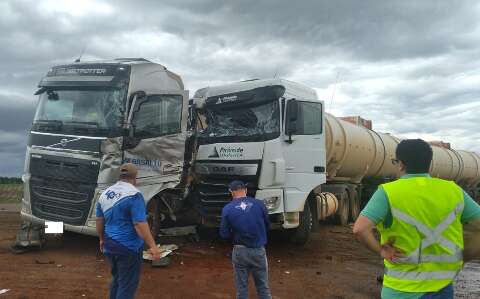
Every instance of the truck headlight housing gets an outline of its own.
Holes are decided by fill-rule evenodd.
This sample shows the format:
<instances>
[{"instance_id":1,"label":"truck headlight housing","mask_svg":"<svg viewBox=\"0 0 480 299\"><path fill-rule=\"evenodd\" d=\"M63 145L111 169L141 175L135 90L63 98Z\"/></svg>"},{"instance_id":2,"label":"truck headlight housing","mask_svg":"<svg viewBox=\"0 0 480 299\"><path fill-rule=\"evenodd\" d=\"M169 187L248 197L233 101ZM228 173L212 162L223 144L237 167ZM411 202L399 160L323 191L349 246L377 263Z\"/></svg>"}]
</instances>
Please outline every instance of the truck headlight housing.
<instances>
[{"instance_id":1,"label":"truck headlight housing","mask_svg":"<svg viewBox=\"0 0 480 299\"><path fill-rule=\"evenodd\" d=\"M275 210L279 207L280 202L280 198L276 196L272 197L270 197L263 199L263 201L268 211L271 212Z\"/></svg>"}]
</instances>

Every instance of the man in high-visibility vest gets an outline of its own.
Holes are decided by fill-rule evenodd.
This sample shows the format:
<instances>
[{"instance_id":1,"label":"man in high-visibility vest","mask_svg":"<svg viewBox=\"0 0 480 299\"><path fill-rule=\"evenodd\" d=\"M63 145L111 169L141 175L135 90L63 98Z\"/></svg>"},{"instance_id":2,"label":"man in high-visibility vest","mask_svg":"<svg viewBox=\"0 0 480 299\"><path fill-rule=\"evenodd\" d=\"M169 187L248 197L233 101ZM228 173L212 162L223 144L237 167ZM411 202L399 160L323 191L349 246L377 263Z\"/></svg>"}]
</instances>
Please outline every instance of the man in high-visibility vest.
<instances>
[{"instance_id":1,"label":"man in high-visibility vest","mask_svg":"<svg viewBox=\"0 0 480 299\"><path fill-rule=\"evenodd\" d=\"M398 180L381 185L371 198L354 225L353 230L358 239L370 249L381 255L384 260L385 268L381 297L384 299L453 298L453 282L463 265L464 260L479 252L478 244L465 244L470 247L464 252L463 224L472 223L478 228L480 221L480 207L469 195L453 182L430 177L428 173L432 159L432 150L429 144L420 139L401 140L396 150L396 159L391 162L398 165L403 175ZM376 239L374 231L375 226L380 234L380 242Z\"/></svg>"}]
</instances>

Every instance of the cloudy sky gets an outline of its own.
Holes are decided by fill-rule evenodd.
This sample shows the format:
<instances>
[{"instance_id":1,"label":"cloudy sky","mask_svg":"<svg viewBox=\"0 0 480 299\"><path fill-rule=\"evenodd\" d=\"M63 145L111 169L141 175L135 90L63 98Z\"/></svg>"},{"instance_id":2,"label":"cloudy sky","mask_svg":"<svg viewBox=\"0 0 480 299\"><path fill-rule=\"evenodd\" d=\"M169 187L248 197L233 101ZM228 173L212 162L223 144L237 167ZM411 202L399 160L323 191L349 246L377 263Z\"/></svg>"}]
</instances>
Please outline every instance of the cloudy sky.
<instances>
[{"instance_id":1,"label":"cloudy sky","mask_svg":"<svg viewBox=\"0 0 480 299\"><path fill-rule=\"evenodd\" d=\"M71 62L84 51L83 60L123 57L144 57L163 64L182 76L191 94L201 87L246 79L278 76L303 83L316 89L320 97L325 100L328 111L338 116L359 115L372 120L376 130L392 133L401 137L422 137L429 140L447 140L456 148L480 151L480 123L478 114L480 110L480 6L477 1L333 1L305 0L299 1L255 0L218 1L212 0L163 0L109 1L67 0L49 1L1 0L0 5L0 170L0 176L18 176L22 173L27 134L34 113L36 98L33 94L40 79L52 65Z\"/></svg>"}]
</instances>

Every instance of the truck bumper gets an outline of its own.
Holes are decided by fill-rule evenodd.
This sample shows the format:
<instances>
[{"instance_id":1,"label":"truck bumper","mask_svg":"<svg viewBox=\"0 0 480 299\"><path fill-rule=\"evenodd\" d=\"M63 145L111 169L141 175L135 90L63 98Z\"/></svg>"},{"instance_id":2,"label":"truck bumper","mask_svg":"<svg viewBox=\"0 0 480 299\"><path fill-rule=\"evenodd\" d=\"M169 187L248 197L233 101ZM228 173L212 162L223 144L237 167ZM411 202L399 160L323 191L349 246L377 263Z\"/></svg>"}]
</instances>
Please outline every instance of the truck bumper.
<instances>
[{"instance_id":1,"label":"truck bumper","mask_svg":"<svg viewBox=\"0 0 480 299\"><path fill-rule=\"evenodd\" d=\"M66 224L64 224L64 230L73 232L95 236L97 236L96 230L95 227L85 226L77 226ZM21 219L24 221L30 222L38 225L45 226L45 220L39 218L23 210L21 212Z\"/></svg>"}]
</instances>

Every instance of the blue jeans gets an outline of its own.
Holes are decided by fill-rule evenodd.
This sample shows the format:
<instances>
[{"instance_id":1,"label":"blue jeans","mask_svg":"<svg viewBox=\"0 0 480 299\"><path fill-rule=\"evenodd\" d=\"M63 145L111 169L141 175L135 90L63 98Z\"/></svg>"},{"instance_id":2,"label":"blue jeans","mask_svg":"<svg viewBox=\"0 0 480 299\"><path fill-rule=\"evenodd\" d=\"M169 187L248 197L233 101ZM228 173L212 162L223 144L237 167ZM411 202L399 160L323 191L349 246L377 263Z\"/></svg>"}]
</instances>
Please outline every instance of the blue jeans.
<instances>
[{"instance_id":1,"label":"blue jeans","mask_svg":"<svg viewBox=\"0 0 480 299\"><path fill-rule=\"evenodd\" d=\"M422 299L453 299L454 297L454 291L453 284L449 284L449 285L442 289L436 292L431 292L427 293L420 298Z\"/></svg>"},{"instance_id":2,"label":"blue jeans","mask_svg":"<svg viewBox=\"0 0 480 299\"><path fill-rule=\"evenodd\" d=\"M248 298L248 282L249 274L251 273L253 277L259 299L270 299L272 298L268 284L268 266L265 248L249 248L239 245L235 245L232 254L232 260L234 271L234 275L237 294L236 295L236 299L244 299Z\"/></svg>"},{"instance_id":3,"label":"blue jeans","mask_svg":"<svg viewBox=\"0 0 480 299\"><path fill-rule=\"evenodd\" d=\"M112 281L110 287L110 299L133 299L138 286L141 272L142 258L142 252L136 253L133 252L126 255L121 255L105 254L111 266Z\"/></svg>"}]
</instances>

